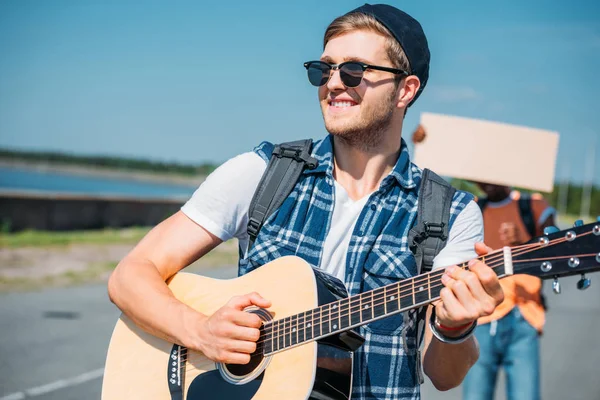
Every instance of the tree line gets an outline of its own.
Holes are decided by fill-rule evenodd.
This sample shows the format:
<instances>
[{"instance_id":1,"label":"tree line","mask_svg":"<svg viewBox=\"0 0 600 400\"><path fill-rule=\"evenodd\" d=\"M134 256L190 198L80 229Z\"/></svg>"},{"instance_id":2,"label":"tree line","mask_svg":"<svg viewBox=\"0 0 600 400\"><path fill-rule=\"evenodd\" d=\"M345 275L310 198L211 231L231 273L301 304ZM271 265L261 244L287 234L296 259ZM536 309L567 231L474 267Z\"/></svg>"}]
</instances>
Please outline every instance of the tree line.
<instances>
[{"instance_id":1,"label":"tree line","mask_svg":"<svg viewBox=\"0 0 600 400\"><path fill-rule=\"evenodd\" d=\"M18 151L7 149L0 149L0 160L12 161L40 162L67 165L102 167L122 170L135 171L179 174L191 176L195 176L200 175L205 176L212 172L217 166L210 163L204 163L196 165L171 162L151 161L152 160L110 156L91 156L75 155L57 152Z\"/></svg>"},{"instance_id":2,"label":"tree line","mask_svg":"<svg viewBox=\"0 0 600 400\"><path fill-rule=\"evenodd\" d=\"M42 162L81 166L89 166L113 168L122 170L180 174L191 176L207 176L218 166L210 163L194 164L171 163L132 158L109 156L85 156L54 152L17 151L6 149L0 149L0 160ZM565 210L559 208L559 184L552 193L542 193L550 204L557 208L559 212L564 212L573 215L579 215L584 191L583 185L569 184L566 206ZM451 184L458 189L467 191L479 196L483 194L478 187L469 181L458 179L452 179ZM590 204L590 215L595 216L600 215L600 187L593 187Z\"/></svg>"}]
</instances>

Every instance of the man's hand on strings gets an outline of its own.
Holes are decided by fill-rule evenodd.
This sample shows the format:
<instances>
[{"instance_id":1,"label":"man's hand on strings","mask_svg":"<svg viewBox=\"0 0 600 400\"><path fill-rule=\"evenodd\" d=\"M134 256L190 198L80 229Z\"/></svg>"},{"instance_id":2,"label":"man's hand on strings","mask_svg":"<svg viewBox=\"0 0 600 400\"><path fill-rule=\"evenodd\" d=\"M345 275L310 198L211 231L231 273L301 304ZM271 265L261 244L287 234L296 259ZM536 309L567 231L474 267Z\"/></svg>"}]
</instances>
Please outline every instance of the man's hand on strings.
<instances>
[{"instance_id":1,"label":"man's hand on strings","mask_svg":"<svg viewBox=\"0 0 600 400\"><path fill-rule=\"evenodd\" d=\"M503 300L504 295L497 276L493 269L478 259L469 261L469 269L463 269L457 266L448 267L442 277L442 282L445 286L441 291L440 296L441 300L436 306L436 316L441 329L447 326L449 335L453 336L458 335L470 327L472 323L481 317L490 315ZM475 250L480 257L487 254L493 250L483 243L476 243ZM494 266L493 255L485 261Z\"/></svg>"},{"instance_id":2,"label":"man's hand on strings","mask_svg":"<svg viewBox=\"0 0 600 400\"><path fill-rule=\"evenodd\" d=\"M263 298L257 293L252 293L235 297L209 317L205 317L200 324L198 332L198 341L195 347L199 349L210 359L218 362L238 364L247 364L250 360L250 356L257 348L262 320L258 315L243 311L246 307L255 306L266 308L271 307L271 302Z\"/></svg>"}]
</instances>

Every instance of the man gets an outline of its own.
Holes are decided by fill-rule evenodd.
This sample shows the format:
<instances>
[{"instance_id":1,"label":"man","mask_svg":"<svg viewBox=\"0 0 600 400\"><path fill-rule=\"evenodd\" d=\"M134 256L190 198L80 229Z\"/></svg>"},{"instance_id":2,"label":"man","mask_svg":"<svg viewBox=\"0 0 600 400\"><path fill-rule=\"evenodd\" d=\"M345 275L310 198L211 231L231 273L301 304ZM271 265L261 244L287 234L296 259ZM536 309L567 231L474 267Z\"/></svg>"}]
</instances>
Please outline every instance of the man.
<instances>
[{"instance_id":1,"label":"man","mask_svg":"<svg viewBox=\"0 0 600 400\"><path fill-rule=\"evenodd\" d=\"M480 346L480 359L468 373L463 386L465 400L493 400L498 369L504 367L506 374L506 392L508 400L535 400L540 398L539 355L539 337L544 326L545 314L541 296L541 279L526 275L517 275L501 280L505 298L492 315L479 319L479 325L476 329L476 336ZM479 187L487 196L479 200L483 210L484 226L486 243L495 249L505 246L515 246L529 241L533 235L542 235L545 227L554 225L554 209L548 205L541 195L535 194L528 198L506 186L478 183Z\"/></svg>"},{"instance_id":2,"label":"man","mask_svg":"<svg viewBox=\"0 0 600 400\"><path fill-rule=\"evenodd\" d=\"M270 307L270 302L256 293L240 294L211 316L202 315L176 300L164 283L167 279L226 240L237 237L242 251L239 269L241 275L283 255L295 254L344 281L351 295L416 275L416 264L406 239L409 229L415 224L421 171L409 161L407 148L401 136L405 111L423 90L428 78L429 52L426 39L419 23L401 11L386 5L366 5L333 21L326 31L323 52L319 61L305 63L310 82L316 86L326 128L330 135L315 144L312 154L319 162L317 168L304 171L291 194L262 228L252 248L248 249L247 225L249 204L274 146L266 143L225 163L208 178L179 212L154 228L117 267L109 282L109 297L137 324L152 334L200 351L213 360L231 363L247 363L259 334L260 319L241 311L246 306ZM444 289L434 311L433 332L427 328L423 361L424 370L439 390L446 390L458 385L478 356L477 344L471 333L478 317L491 314L503 297L496 275L482 262L471 262L470 271L449 267L443 277ZM401 316L394 316L360 328L367 341L356 353L353 398L419 399L417 324L414 319L405 324ZM475 258L474 244L482 239L481 214L471 195L457 191L452 204L448 244L434 261L438 268ZM475 248L480 255L486 253L488 248L481 243Z\"/></svg>"}]
</instances>

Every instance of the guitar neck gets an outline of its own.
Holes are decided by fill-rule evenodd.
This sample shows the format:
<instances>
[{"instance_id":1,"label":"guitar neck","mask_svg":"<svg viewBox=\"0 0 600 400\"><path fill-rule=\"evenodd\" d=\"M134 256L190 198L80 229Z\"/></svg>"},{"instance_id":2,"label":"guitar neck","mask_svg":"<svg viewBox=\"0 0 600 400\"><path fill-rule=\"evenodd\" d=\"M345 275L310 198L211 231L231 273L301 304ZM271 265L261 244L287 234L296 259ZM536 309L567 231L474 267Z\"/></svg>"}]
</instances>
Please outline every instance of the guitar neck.
<instances>
[{"instance_id":1,"label":"guitar neck","mask_svg":"<svg viewBox=\"0 0 600 400\"><path fill-rule=\"evenodd\" d=\"M440 298L440 292L443 287L441 278L445 270L439 269L434 271L379 288L323 305L317 308L284 318L265 323L264 332L261 338L265 355L273 354L304 343L330 336L390 316L431 303ZM512 273L512 267L510 249L506 248L478 258L493 268L498 276L502 277ZM467 269L467 262L458 266Z\"/></svg>"}]
</instances>

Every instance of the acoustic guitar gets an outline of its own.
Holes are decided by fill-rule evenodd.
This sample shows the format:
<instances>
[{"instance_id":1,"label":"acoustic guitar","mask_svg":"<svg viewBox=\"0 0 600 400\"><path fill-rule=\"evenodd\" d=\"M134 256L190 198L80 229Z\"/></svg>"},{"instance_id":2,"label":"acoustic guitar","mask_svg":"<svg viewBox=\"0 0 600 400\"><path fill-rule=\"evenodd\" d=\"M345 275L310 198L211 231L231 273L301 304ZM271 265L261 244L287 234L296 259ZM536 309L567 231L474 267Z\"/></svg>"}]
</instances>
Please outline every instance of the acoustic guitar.
<instances>
[{"instance_id":1,"label":"acoustic guitar","mask_svg":"<svg viewBox=\"0 0 600 400\"><path fill-rule=\"evenodd\" d=\"M350 297L346 293L342 283L295 256L286 256L276 260L238 278L227 280L218 280L187 273L177 273L167 284L177 299L204 314L211 315L236 295L257 291L274 304L267 310L249 307L246 311L260 316L263 321L257 347L248 364L242 365L215 363L199 352L162 340L143 331L123 314L117 322L109 345L102 390L102 399L186 400L209 399L245 400L250 399L350 399L352 383L352 354L364 341L353 329L376 320L429 304L439 298L443 268ZM554 290L559 290L558 277L580 274L579 288L584 289L591 283L583 274L600 269L600 222L584 225L577 223L573 228L561 231L555 228L523 245L507 247L479 257L501 277L517 274L527 274L554 281ZM469 268L465 262L460 267Z\"/></svg>"}]
</instances>

